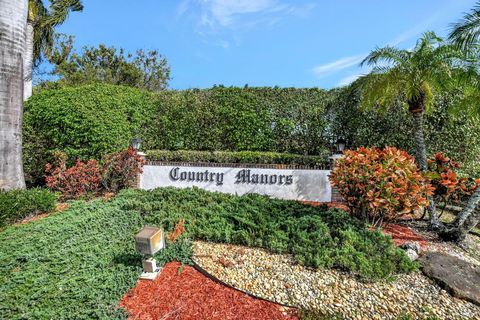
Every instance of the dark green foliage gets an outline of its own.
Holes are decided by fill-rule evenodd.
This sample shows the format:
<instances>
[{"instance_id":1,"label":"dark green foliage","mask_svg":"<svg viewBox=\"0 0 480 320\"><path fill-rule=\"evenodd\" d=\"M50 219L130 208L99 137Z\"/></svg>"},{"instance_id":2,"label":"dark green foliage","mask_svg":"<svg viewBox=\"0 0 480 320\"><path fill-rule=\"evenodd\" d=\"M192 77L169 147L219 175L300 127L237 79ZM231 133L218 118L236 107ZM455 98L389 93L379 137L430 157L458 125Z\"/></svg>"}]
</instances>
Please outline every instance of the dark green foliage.
<instances>
[{"instance_id":1,"label":"dark green foliage","mask_svg":"<svg viewBox=\"0 0 480 320\"><path fill-rule=\"evenodd\" d=\"M220 152L215 159L229 161L240 155L242 161L284 161L284 156L279 160L276 153L287 153L323 156L331 148L334 137L345 136L349 147L366 146L393 146L413 152L412 118L399 102L387 108L384 113L360 108L355 85L329 91L317 89L273 88L235 88L215 87L210 89L175 91L169 90L156 93L149 93L126 87L101 84L88 86L44 91L33 96L26 104L24 127L24 159L27 184L43 184L43 169L54 150L66 151L72 159L78 157L84 160L90 157L100 160L106 153L123 150L137 134L144 140L142 150L262 151L273 152L270 156L262 155L261 159L254 153L242 153L232 159L230 154ZM457 160L465 165L465 171L475 176L480 173L480 166L477 155L480 151L480 128L478 122L467 120L465 116L447 114L454 98L447 93L436 98L434 112L427 115L425 122L425 134L429 154L443 150L450 158ZM197 154L180 152L174 156L184 157L194 160ZM168 156L163 152L159 158Z\"/></svg>"},{"instance_id":2,"label":"dark green foliage","mask_svg":"<svg viewBox=\"0 0 480 320\"><path fill-rule=\"evenodd\" d=\"M335 97L331 100L335 102L329 107L330 122L332 131L335 136L343 136L347 140L349 149L361 146L369 147L374 146L380 147L393 146L413 154L414 148L412 117L399 101L381 111L373 109L365 110L360 107L358 91L354 82L351 86L330 91ZM454 113L449 111L454 105L454 95L446 92L435 98L433 110L425 115L425 137L428 156L440 151L462 164L464 172L474 176L480 176L480 162L477 157L480 152L480 122L470 118L466 114Z\"/></svg>"},{"instance_id":3,"label":"dark green foliage","mask_svg":"<svg viewBox=\"0 0 480 320\"><path fill-rule=\"evenodd\" d=\"M141 257L136 254L133 241L135 233L139 231L143 225L141 218L136 212L120 210L120 201L107 202L95 201L90 203L74 202L69 210L32 223L9 227L0 233L0 309L1 319L88 319L125 318L123 312L117 309L118 302L128 289L134 286L141 270Z\"/></svg>"},{"instance_id":4,"label":"dark green foliage","mask_svg":"<svg viewBox=\"0 0 480 320\"><path fill-rule=\"evenodd\" d=\"M324 110L329 97L328 92L320 89L270 88L235 88L215 87L210 89L200 90L196 89L180 91L166 91L158 94L158 106L156 114L152 118L152 123L148 125L145 141L145 149L161 149L176 150L180 149L195 150L261 151L286 152L305 154L321 154L328 143L328 135Z\"/></svg>"},{"instance_id":5,"label":"dark green foliage","mask_svg":"<svg viewBox=\"0 0 480 320\"><path fill-rule=\"evenodd\" d=\"M165 226L166 230L172 230L179 219L185 219L186 237L195 239L260 247L279 253L292 253L297 262L305 265L318 268L334 267L355 272L365 279L386 278L397 272L407 272L415 269L416 264L411 262L401 250L394 247L390 238L378 232L371 232L366 225L339 209L329 209L325 206L315 207L292 201L278 200L252 194L239 197L226 194L206 192L200 189L185 189L164 188L151 191L129 190L120 193L119 198L126 200L124 210L138 212L149 224Z\"/></svg>"},{"instance_id":6,"label":"dark green foliage","mask_svg":"<svg viewBox=\"0 0 480 320\"><path fill-rule=\"evenodd\" d=\"M191 240L184 237L179 237L174 243L166 239L166 246L164 250L160 250L155 256L155 258L160 266L168 262L177 261L187 265L193 265L193 246Z\"/></svg>"},{"instance_id":7,"label":"dark green foliage","mask_svg":"<svg viewBox=\"0 0 480 320\"><path fill-rule=\"evenodd\" d=\"M21 220L29 216L32 216L41 213L46 213L52 211L55 207L56 201L58 197L57 195L45 189L30 189L26 190L14 190L6 192L0 192L0 228Z\"/></svg>"},{"instance_id":8,"label":"dark green foliage","mask_svg":"<svg viewBox=\"0 0 480 320\"><path fill-rule=\"evenodd\" d=\"M108 85L94 85L83 87L44 91L28 100L25 107L24 124L24 159L26 178L29 184L41 184L44 176L45 163L52 161L52 152L56 150L66 152L71 160L76 159L87 160L91 158L99 160L103 155L113 152L123 150L129 145L133 136L145 122L148 112L153 106L150 93L140 91L132 88Z\"/></svg>"},{"instance_id":9,"label":"dark green foliage","mask_svg":"<svg viewBox=\"0 0 480 320\"><path fill-rule=\"evenodd\" d=\"M173 151L167 150L152 150L147 152L147 159L153 161L188 162L224 163L278 164L284 164L326 167L328 164L328 154L325 149L324 155L318 156L307 156L295 154L270 152L250 151L239 151L235 152L225 151L207 151L177 150Z\"/></svg>"},{"instance_id":10,"label":"dark green foliage","mask_svg":"<svg viewBox=\"0 0 480 320\"><path fill-rule=\"evenodd\" d=\"M61 88L67 86L78 86L97 83L105 83L129 86L154 91L164 90L167 86L170 76L170 68L166 59L156 50L138 50L134 53L128 53L122 48L108 47L102 43L95 47L83 47L80 53L74 49L73 36L58 34L55 38L55 44L47 57L53 69L48 75L47 80L40 82L36 89L53 88ZM59 79L51 82L52 75Z\"/></svg>"}]
</instances>

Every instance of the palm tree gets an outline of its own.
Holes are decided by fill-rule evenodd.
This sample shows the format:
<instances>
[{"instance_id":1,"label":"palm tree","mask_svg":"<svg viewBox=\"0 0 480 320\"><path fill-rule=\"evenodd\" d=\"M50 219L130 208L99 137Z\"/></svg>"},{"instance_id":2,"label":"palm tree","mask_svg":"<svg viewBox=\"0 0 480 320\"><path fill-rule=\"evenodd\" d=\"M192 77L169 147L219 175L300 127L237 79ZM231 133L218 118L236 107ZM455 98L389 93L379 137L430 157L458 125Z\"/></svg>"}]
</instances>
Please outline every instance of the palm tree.
<instances>
[{"instance_id":1,"label":"palm tree","mask_svg":"<svg viewBox=\"0 0 480 320\"><path fill-rule=\"evenodd\" d=\"M413 118L413 126L415 146L415 157L419 170L427 171L427 155L424 134L424 114L433 107L435 94L453 82L453 77L456 67L455 63L460 57L459 51L452 46L444 43L442 39L438 37L432 32L426 32L418 41L413 50L404 50L389 46L375 49L362 61L362 65L366 64L373 67L372 73L359 79L361 99L361 104L366 107L387 107L397 100L402 99ZM430 224L432 228L441 228L436 214L434 202L431 198L428 210L430 215Z\"/></svg>"},{"instance_id":2,"label":"palm tree","mask_svg":"<svg viewBox=\"0 0 480 320\"><path fill-rule=\"evenodd\" d=\"M468 53L472 49L477 53L480 37L480 0L470 12L465 15L462 20L453 25L452 31L449 35L449 40L455 45ZM450 227L441 232L441 236L446 239L462 242L468 233L480 223L480 187L470 198L466 206L456 218ZM474 88L469 98L470 106L475 105L478 109L478 99L480 95L478 88L480 82L478 79L478 72L469 85ZM478 66L478 60L473 63L475 70Z\"/></svg>"},{"instance_id":3,"label":"palm tree","mask_svg":"<svg viewBox=\"0 0 480 320\"><path fill-rule=\"evenodd\" d=\"M47 53L52 47L54 42L53 37L55 27L63 23L67 18L70 11L83 11L83 6L80 0L54 0L50 1L50 7L47 9L42 0L28 0L28 15L26 35L26 45L24 59L24 100L28 99L32 93L32 74L34 64L40 61L42 53Z\"/></svg>"},{"instance_id":4,"label":"palm tree","mask_svg":"<svg viewBox=\"0 0 480 320\"><path fill-rule=\"evenodd\" d=\"M21 188L25 187L22 163L22 140L21 138L23 106L23 57L25 42L25 33L27 18L28 0L0 0L0 104L0 190L7 190Z\"/></svg>"}]
</instances>

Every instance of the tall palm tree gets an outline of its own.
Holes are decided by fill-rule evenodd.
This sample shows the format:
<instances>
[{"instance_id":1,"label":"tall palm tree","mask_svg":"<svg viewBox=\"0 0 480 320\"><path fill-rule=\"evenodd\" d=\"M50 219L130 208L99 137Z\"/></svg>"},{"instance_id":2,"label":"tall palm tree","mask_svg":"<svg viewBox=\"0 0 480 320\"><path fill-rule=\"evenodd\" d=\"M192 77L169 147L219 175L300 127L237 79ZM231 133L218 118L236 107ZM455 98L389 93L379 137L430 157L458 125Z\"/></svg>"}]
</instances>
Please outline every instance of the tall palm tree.
<instances>
[{"instance_id":1,"label":"tall palm tree","mask_svg":"<svg viewBox=\"0 0 480 320\"><path fill-rule=\"evenodd\" d=\"M22 163L22 143L21 138L23 106L23 57L25 42L25 33L27 17L28 0L0 0L0 104L0 190L7 190L21 188L25 187Z\"/></svg>"},{"instance_id":2,"label":"tall palm tree","mask_svg":"<svg viewBox=\"0 0 480 320\"><path fill-rule=\"evenodd\" d=\"M81 0L51 0L49 8L45 6L42 0L28 0L28 15L26 35L26 45L24 59L24 100L28 99L32 93L32 74L34 64L40 61L42 53L47 53L53 45L53 37L55 27L65 22L70 11L83 11L83 6Z\"/></svg>"},{"instance_id":3,"label":"tall palm tree","mask_svg":"<svg viewBox=\"0 0 480 320\"><path fill-rule=\"evenodd\" d=\"M413 132L415 144L415 158L419 169L423 171L427 170L427 155L424 134L424 115L433 105L435 94L453 82L453 76L456 66L455 62L460 58L460 53L453 46L446 44L432 32L426 32L418 41L413 50L404 50L389 46L375 49L362 61L362 65L369 65L373 67L372 73L361 78L359 82L360 86L361 104L366 107L386 107L398 99L402 99L413 119ZM435 204L431 198L428 210L430 217L430 224L432 228L441 228L435 210Z\"/></svg>"},{"instance_id":4,"label":"tall palm tree","mask_svg":"<svg viewBox=\"0 0 480 320\"><path fill-rule=\"evenodd\" d=\"M462 20L454 24L449 35L449 40L455 45L468 53L473 48L473 52L477 53L480 37L480 0L470 12L465 15ZM470 198L466 206L456 218L450 227L445 229L441 234L445 239L453 240L460 242L464 240L469 231L473 230L480 222L480 187ZM474 89L470 95L470 103L478 108L478 100L480 97L480 91L479 89L480 83L477 72L477 77L474 77L470 84ZM475 68L478 68L478 60L473 63Z\"/></svg>"}]
</instances>

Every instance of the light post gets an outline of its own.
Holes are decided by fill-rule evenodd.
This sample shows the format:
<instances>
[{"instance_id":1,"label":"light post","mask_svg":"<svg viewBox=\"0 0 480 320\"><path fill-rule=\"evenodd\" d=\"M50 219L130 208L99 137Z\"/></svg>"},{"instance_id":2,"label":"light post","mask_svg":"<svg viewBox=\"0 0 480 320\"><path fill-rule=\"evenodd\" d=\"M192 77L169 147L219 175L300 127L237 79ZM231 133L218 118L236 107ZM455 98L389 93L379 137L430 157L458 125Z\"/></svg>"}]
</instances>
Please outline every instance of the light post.
<instances>
[{"instance_id":1,"label":"light post","mask_svg":"<svg viewBox=\"0 0 480 320\"><path fill-rule=\"evenodd\" d=\"M338 155L339 154L343 154L343 150L344 151L346 146L346 142L345 139L341 138L339 138L335 143Z\"/></svg>"},{"instance_id":2,"label":"light post","mask_svg":"<svg viewBox=\"0 0 480 320\"><path fill-rule=\"evenodd\" d=\"M329 157L330 161L330 170L333 170L335 166L337 160L343 157L343 153L345 149L346 145L346 140L341 137L336 140L335 144L336 152ZM340 202L338 203L344 202L344 200L336 187L332 187L331 201L334 202Z\"/></svg>"},{"instance_id":3,"label":"light post","mask_svg":"<svg viewBox=\"0 0 480 320\"><path fill-rule=\"evenodd\" d=\"M145 157L145 153L139 151L141 147L142 141L140 138L136 137L134 137L133 139L132 137L131 144L132 148L136 150L134 151L138 151L137 152L141 157Z\"/></svg>"}]
</instances>

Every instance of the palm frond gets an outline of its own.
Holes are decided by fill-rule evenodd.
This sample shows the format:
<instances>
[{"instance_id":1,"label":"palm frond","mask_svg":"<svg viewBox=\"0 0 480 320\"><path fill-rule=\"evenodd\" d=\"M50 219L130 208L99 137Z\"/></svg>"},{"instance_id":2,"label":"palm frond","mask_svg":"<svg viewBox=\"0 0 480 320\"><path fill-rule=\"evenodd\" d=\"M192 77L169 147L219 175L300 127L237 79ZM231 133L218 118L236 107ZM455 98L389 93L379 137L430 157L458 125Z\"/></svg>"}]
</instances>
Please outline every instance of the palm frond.
<instances>
[{"instance_id":1,"label":"palm frond","mask_svg":"<svg viewBox=\"0 0 480 320\"><path fill-rule=\"evenodd\" d=\"M410 55L408 51L395 48L390 46L385 47L381 48L378 47L371 52L361 63L361 66L366 65L376 65L380 63L394 64L398 64L404 62L408 60Z\"/></svg>"},{"instance_id":2,"label":"palm frond","mask_svg":"<svg viewBox=\"0 0 480 320\"><path fill-rule=\"evenodd\" d=\"M448 37L448 39L454 43L462 49L466 49L470 45L477 43L480 37L480 2L477 2L474 8L468 13L459 21L452 25L452 30Z\"/></svg>"},{"instance_id":3,"label":"palm frond","mask_svg":"<svg viewBox=\"0 0 480 320\"><path fill-rule=\"evenodd\" d=\"M77 12L83 10L83 5L81 0L51 0L50 10L49 16L45 19L44 23L55 27L63 23L67 19L70 12Z\"/></svg>"}]
</instances>

